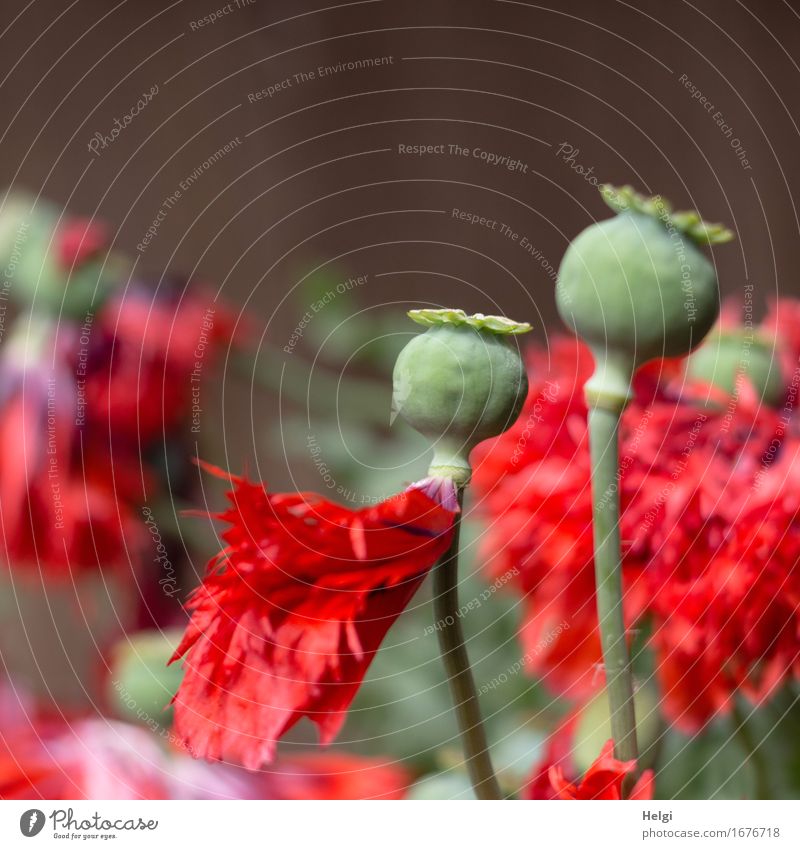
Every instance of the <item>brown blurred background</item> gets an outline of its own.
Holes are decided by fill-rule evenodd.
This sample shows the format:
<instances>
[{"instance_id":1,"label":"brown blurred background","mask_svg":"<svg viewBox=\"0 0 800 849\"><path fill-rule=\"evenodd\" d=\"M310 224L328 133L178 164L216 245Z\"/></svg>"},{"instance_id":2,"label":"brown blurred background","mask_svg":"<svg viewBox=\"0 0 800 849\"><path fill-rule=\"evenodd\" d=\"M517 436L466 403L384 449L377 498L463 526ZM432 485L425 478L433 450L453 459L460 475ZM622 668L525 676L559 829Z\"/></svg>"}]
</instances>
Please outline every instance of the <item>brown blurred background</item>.
<instances>
[{"instance_id":1,"label":"brown blurred background","mask_svg":"<svg viewBox=\"0 0 800 849\"><path fill-rule=\"evenodd\" d=\"M592 181L628 182L733 226L739 240L714 251L723 293L735 296L751 281L760 304L773 294L797 292L798 214L794 197L800 185L798 157L800 2L624 2L613 0L534 3L488 0L408 2L204 2L4 0L0 58L4 112L0 184L25 187L81 213L111 221L117 246L138 259L137 272L155 277L181 271L213 281L227 301L248 311L256 337L280 352L310 305L295 293L305 276L319 268L333 277L367 276L367 281L340 295L355 310L383 311L430 302L505 314L533 322L541 340L560 325L554 311L554 273L569 239L605 210ZM227 395L224 428L234 455L245 454L262 417L274 415L274 403L259 395L249 410L250 386L239 380ZM479 151L519 161L513 170L481 160ZM399 145L444 145L423 156L400 153ZM494 227L457 220L454 209L496 222ZM160 217L149 243L142 240Z\"/></svg>"}]
</instances>

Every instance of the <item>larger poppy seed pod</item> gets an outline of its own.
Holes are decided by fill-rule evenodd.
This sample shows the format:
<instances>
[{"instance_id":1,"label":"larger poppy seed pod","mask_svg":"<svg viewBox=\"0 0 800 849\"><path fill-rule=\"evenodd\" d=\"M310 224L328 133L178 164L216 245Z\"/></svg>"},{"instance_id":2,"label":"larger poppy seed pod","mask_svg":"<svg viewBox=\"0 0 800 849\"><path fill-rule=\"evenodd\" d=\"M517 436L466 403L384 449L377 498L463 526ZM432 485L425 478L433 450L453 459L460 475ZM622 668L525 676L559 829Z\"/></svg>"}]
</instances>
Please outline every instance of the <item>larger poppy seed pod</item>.
<instances>
[{"instance_id":1,"label":"larger poppy seed pod","mask_svg":"<svg viewBox=\"0 0 800 849\"><path fill-rule=\"evenodd\" d=\"M617 409L624 407L630 396L630 382L635 369L652 359L686 355L701 342L719 316L719 296L715 270L698 245L728 242L734 235L722 226L704 222L696 212L673 212L669 204L660 197L646 198L627 186L619 189L603 185L601 192L608 205L618 213L615 217L592 225L575 237L562 260L557 283L557 305L562 317L590 347L595 359L596 372L585 386L590 402Z\"/></svg>"},{"instance_id":2,"label":"larger poppy seed pod","mask_svg":"<svg viewBox=\"0 0 800 849\"><path fill-rule=\"evenodd\" d=\"M515 322L507 318L478 314L468 317L462 310L440 309L411 310L408 317L427 328L426 332L414 337L399 354L394 370L393 417L398 414L433 443L434 455L430 470L432 475L450 477L464 485L470 476L469 453L475 445L508 429L518 417L529 388L525 368L517 346L510 343L510 337L531 330L530 324Z\"/></svg>"}]
</instances>

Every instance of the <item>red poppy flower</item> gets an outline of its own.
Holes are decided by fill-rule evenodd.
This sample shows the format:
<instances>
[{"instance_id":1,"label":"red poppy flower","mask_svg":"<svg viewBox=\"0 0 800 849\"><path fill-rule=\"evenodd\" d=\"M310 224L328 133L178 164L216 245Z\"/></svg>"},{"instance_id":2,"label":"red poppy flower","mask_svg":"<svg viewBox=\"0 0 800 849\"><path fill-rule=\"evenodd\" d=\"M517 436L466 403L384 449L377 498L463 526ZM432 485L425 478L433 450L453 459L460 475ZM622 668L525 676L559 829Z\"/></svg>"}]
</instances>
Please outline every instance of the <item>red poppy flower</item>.
<instances>
[{"instance_id":1,"label":"red poppy flower","mask_svg":"<svg viewBox=\"0 0 800 849\"><path fill-rule=\"evenodd\" d=\"M74 217L69 219L59 227L56 236L56 248L59 261L63 269L68 271L96 257L108 248L109 242L108 233L106 225L99 221L78 217Z\"/></svg>"},{"instance_id":2,"label":"red poppy flower","mask_svg":"<svg viewBox=\"0 0 800 849\"><path fill-rule=\"evenodd\" d=\"M620 800L622 796L622 787L625 777L636 770L636 761L620 761L613 757L613 740L609 740L603 747L599 756L589 768L578 785L565 779L562 767L558 765L550 766L549 777L557 798L572 800ZM629 793L628 799L643 801L653 799L653 770L645 770Z\"/></svg>"},{"instance_id":3,"label":"red poppy flower","mask_svg":"<svg viewBox=\"0 0 800 849\"><path fill-rule=\"evenodd\" d=\"M86 406L90 427L94 424L101 433L112 433L115 449L128 447L137 452L155 440L168 438L191 413L193 394L208 376L222 347L232 342L235 320L228 310L201 289L175 297L170 293L157 296L139 287L134 287L107 305L100 319L99 338L93 344L94 353L88 365L86 384Z\"/></svg>"},{"instance_id":4,"label":"red poppy flower","mask_svg":"<svg viewBox=\"0 0 800 849\"><path fill-rule=\"evenodd\" d=\"M262 486L237 478L229 498L233 506L218 516L230 525L223 535L228 546L209 565L208 574L190 600L191 622L173 660L184 657L186 673L175 699L175 728L193 755L213 759L230 758L254 769L273 757L276 741L305 715L318 725L322 743L330 742L341 727L347 709L387 631L418 588L431 566L449 544L454 514L414 487L366 509L351 510L312 494L271 494Z\"/></svg>"},{"instance_id":5,"label":"red poppy flower","mask_svg":"<svg viewBox=\"0 0 800 849\"><path fill-rule=\"evenodd\" d=\"M203 763L192 758L182 749L170 744L170 735L158 736L144 726L97 717L80 719L70 723L54 718L44 720L33 715L33 704L20 704L18 693L0 686L0 699L4 709L0 731L0 799L45 799L50 800L103 799L402 799L412 779L405 767L374 757L328 753L299 754L281 760L269 772L251 773L237 767Z\"/></svg>"},{"instance_id":6,"label":"red poppy flower","mask_svg":"<svg viewBox=\"0 0 800 849\"><path fill-rule=\"evenodd\" d=\"M348 753L316 752L281 758L273 772L265 774L266 794L264 798L274 799L331 800L396 800L404 798L412 780L411 775L402 765L377 758L369 758Z\"/></svg>"},{"instance_id":7,"label":"red poppy flower","mask_svg":"<svg viewBox=\"0 0 800 849\"><path fill-rule=\"evenodd\" d=\"M545 744L543 756L534 766L527 783L523 789L524 798L530 800L550 800L558 798L558 794L550 780L550 769L557 767L571 774L575 771L572 754L576 729L580 718L580 712L577 708L567 714L549 736Z\"/></svg>"},{"instance_id":8,"label":"red poppy flower","mask_svg":"<svg viewBox=\"0 0 800 849\"><path fill-rule=\"evenodd\" d=\"M59 324L33 319L17 326L0 363L0 438L4 447L0 455L0 499L5 537L4 560L20 566L31 565L66 574L71 569L113 567L128 561L125 536L134 537L132 510L117 502L113 489L87 474L95 444L82 441L76 419L78 393L73 370L78 331L68 321Z\"/></svg>"},{"instance_id":9,"label":"red poppy flower","mask_svg":"<svg viewBox=\"0 0 800 849\"><path fill-rule=\"evenodd\" d=\"M0 799L22 799L41 798L51 800L78 799L170 799L166 758L154 735L135 725L101 719L83 719L72 724L34 725L20 736L6 741L7 750L0 755Z\"/></svg>"},{"instance_id":10,"label":"red poppy flower","mask_svg":"<svg viewBox=\"0 0 800 849\"><path fill-rule=\"evenodd\" d=\"M800 535L800 459L797 439L781 438L781 455L763 467L746 471L742 457L738 467L726 466L726 478L715 481L707 471L693 498L706 500L682 512L697 514L695 538L686 541L684 556L654 562L648 584L654 589L650 605L654 622L653 644L657 652L658 670L668 714L679 725L692 731L716 713L728 711L735 690L740 690L757 703L768 698L798 664L798 612L800 608L800 569L796 560ZM771 421L768 433L760 438L755 423L751 430L756 444L768 446L775 426L770 414L758 412L759 421Z\"/></svg>"}]
</instances>

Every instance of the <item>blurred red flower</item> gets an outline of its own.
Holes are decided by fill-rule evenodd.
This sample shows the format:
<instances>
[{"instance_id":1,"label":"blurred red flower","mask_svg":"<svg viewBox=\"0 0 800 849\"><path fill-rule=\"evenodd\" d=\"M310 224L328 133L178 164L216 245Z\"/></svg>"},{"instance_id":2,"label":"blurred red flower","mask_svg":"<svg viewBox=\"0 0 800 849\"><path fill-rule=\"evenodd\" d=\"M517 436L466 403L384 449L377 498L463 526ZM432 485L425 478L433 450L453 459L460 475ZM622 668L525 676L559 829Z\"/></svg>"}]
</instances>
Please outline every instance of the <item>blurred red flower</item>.
<instances>
[{"instance_id":1,"label":"blurred red flower","mask_svg":"<svg viewBox=\"0 0 800 849\"><path fill-rule=\"evenodd\" d=\"M369 758L348 753L316 752L280 758L275 767L275 771L264 775L269 787L267 799L321 800L362 800L371 799L396 800L404 798L412 780L410 773L402 765L377 758Z\"/></svg>"},{"instance_id":2,"label":"blurred red flower","mask_svg":"<svg viewBox=\"0 0 800 849\"><path fill-rule=\"evenodd\" d=\"M576 699L585 697L597 688L597 668L601 655L595 612L590 471L583 385L592 372L591 354L579 342L562 337L555 340L548 354L535 348L529 355L529 398L516 424L503 435L478 447L473 454L475 491L486 523L481 552L492 578L506 579L509 575L524 594L525 614L520 636L527 668L554 691ZM626 606L629 621L640 616L646 597L632 578L644 563L629 556L626 560Z\"/></svg>"},{"instance_id":3,"label":"blurred red flower","mask_svg":"<svg viewBox=\"0 0 800 849\"><path fill-rule=\"evenodd\" d=\"M36 315L19 317L11 328L0 359L0 436L4 447L0 455L0 500L5 538L4 560L15 565L38 565L52 573L66 573L71 569L108 568L131 562L140 532L139 505L159 487L158 468L147 457L153 444L187 436L179 428L191 413L193 389L207 376L221 345L230 340L233 327L231 315L200 293L190 294L175 303L155 298L136 288L127 298L104 304L96 318L87 318L83 327L66 318L58 320Z\"/></svg>"},{"instance_id":4,"label":"blurred red flower","mask_svg":"<svg viewBox=\"0 0 800 849\"><path fill-rule=\"evenodd\" d=\"M131 508L118 502L110 485L111 474L106 463L103 481L88 471L94 444L83 442L76 418L78 393L71 359L77 343L77 330L65 321L60 327L47 319L33 318L16 328L0 359L0 437L4 449L0 453L0 503L4 532L4 561L20 566L41 566L54 574L99 565L110 568L129 560L124 539L130 534L132 545L136 534Z\"/></svg>"},{"instance_id":5,"label":"blurred red flower","mask_svg":"<svg viewBox=\"0 0 800 849\"><path fill-rule=\"evenodd\" d=\"M579 784L572 783L565 778L563 770L559 764L549 767L549 778L557 798L571 800L620 800L622 796L622 787L625 777L636 771L636 760L620 761L613 757L613 740L609 740L603 747L600 754L584 775ZM645 770L626 797L633 800L651 800L653 796L653 770Z\"/></svg>"},{"instance_id":6,"label":"blurred red flower","mask_svg":"<svg viewBox=\"0 0 800 849\"><path fill-rule=\"evenodd\" d=\"M666 714L683 729L694 730L727 707L737 689L757 700L765 698L792 672L798 661L800 578L797 555L800 538L800 429L794 413L798 382L788 385L784 409L766 407L746 380L739 381L734 397L703 384L686 382L673 362L649 367L637 380L635 399L624 414L621 427L620 480L626 621L631 628L652 625L651 641ZM562 339L553 344L548 355L535 350L530 357L530 394L520 420L504 435L475 451L479 466L475 478L487 527L482 551L493 576L511 574L524 595L528 614L521 635L529 670L556 691L580 699L596 687L601 656L596 624L592 554L590 469L582 388L590 369L590 355L577 341ZM786 363L791 343L776 340Z\"/></svg>"},{"instance_id":7,"label":"blurred red flower","mask_svg":"<svg viewBox=\"0 0 800 849\"><path fill-rule=\"evenodd\" d=\"M344 722L346 711L389 627L404 609L433 564L449 545L454 513L414 487L366 509L350 510L311 493L273 494L258 484L234 477L234 490L228 496L233 506L218 516L230 525L223 535L228 546L210 562L207 575L188 603L192 619L174 658L185 658L185 678L175 698L175 728L194 756L215 759L230 758L254 770L273 757L276 741L305 715L318 725L322 743L330 743Z\"/></svg>"},{"instance_id":8,"label":"blurred red flower","mask_svg":"<svg viewBox=\"0 0 800 849\"><path fill-rule=\"evenodd\" d=\"M159 736L143 726L98 717L82 719L69 724L60 720L38 721L21 715L12 723L6 715L0 730L0 799L95 800L154 799L402 799L413 778L403 766L377 758L331 753L300 754L282 759L268 772L252 773L230 765L213 765L194 760L184 751L171 744L169 731Z\"/></svg>"},{"instance_id":9,"label":"blurred red flower","mask_svg":"<svg viewBox=\"0 0 800 849\"><path fill-rule=\"evenodd\" d=\"M62 268L69 272L73 267L77 267L99 255L109 247L109 239L107 227L103 222L79 217L70 217L59 226L56 235L56 249L58 258Z\"/></svg>"},{"instance_id":10,"label":"blurred red flower","mask_svg":"<svg viewBox=\"0 0 800 849\"><path fill-rule=\"evenodd\" d=\"M523 790L524 798L530 800L550 800L558 798L558 794L550 780L550 772L552 768L557 767L571 775L575 770L573 759L573 750L575 733L580 717L580 710L574 709L563 718L546 740L543 755L533 768L530 776Z\"/></svg>"},{"instance_id":11,"label":"blurred red flower","mask_svg":"<svg viewBox=\"0 0 800 849\"><path fill-rule=\"evenodd\" d=\"M111 436L115 450L126 447L136 451L145 450L155 440L166 440L191 413L194 390L198 398L200 383L207 379L222 349L232 343L236 324L235 316L200 286L188 293L175 286L158 295L141 286L134 286L107 304L99 320L97 354L88 363L86 386L86 408L89 418L88 426Z\"/></svg>"}]
</instances>

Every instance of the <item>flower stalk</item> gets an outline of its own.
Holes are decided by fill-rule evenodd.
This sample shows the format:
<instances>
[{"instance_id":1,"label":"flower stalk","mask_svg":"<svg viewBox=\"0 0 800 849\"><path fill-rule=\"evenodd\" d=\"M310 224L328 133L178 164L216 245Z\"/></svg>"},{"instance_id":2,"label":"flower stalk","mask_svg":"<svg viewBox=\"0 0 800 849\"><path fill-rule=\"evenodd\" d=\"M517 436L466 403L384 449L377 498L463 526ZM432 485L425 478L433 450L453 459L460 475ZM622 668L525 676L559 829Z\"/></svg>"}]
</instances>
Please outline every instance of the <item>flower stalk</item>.
<instances>
[{"instance_id":1,"label":"flower stalk","mask_svg":"<svg viewBox=\"0 0 800 849\"><path fill-rule=\"evenodd\" d=\"M638 760L632 673L624 620L620 528L620 504L618 480L618 437L620 413L608 407L596 406L589 411L589 435L592 471L594 554L596 590L596 600L615 757L622 761Z\"/></svg>"},{"instance_id":2,"label":"flower stalk","mask_svg":"<svg viewBox=\"0 0 800 849\"><path fill-rule=\"evenodd\" d=\"M755 799L768 799L772 798L769 775L769 770L760 741L756 740L752 732L749 715L743 710L739 701L734 697L732 703L732 719L735 735L745 752L747 761L751 768L754 778Z\"/></svg>"},{"instance_id":3,"label":"flower stalk","mask_svg":"<svg viewBox=\"0 0 800 849\"><path fill-rule=\"evenodd\" d=\"M491 761L488 743L460 620L458 593L458 564L461 508L463 504L464 487L458 487L459 511L456 515L450 547L437 564L434 571L434 607L441 653L454 705L468 772L476 797L482 800L498 800L503 798Z\"/></svg>"},{"instance_id":4,"label":"flower stalk","mask_svg":"<svg viewBox=\"0 0 800 849\"><path fill-rule=\"evenodd\" d=\"M619 425L622 412L633 395L632 380L637 368L657 358L685 356L698 346L714 324L719 314L719 292L714 268L700 247L729 241L734 235L721 225L707 223L694 211L674 212L670 204L660 196L644 197L629 187L602 186L601 194L617 216L588 226L569 246L560 266L556 296L560 315L591 348L596 369L584 388L589 413L588 426L592 471L593 526L597 608L615 757L623 762L638 759L632 675L624 621L620 528L619 463Z\"/></svg>"},{"instance_id":5,"label":"flower stalk","mask_svg":"<svg viewBox=\"0 0 800 849\"><path fill-rule=\"evenodd\" d=\"M530 325L499 316L469 315L458 309L427 309L410 311L409 317L427 330L412 338L397 358L393 378L392 420L398 415L429 440L434 453L426 485L433 490L450 491L455 510L451 544L434 569L435 612L440 647L460 731L467 768L477 799L503 799L492 763L459 615L458 583L459 530L464 491L471 477L470 452L479 442L501 434L516 421L528 392L526 371L518 347L511 344L510 338L530 330Z\"/></svg>"}]
</instances>

